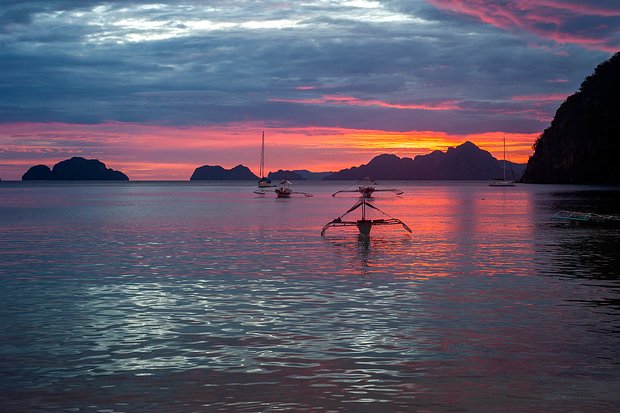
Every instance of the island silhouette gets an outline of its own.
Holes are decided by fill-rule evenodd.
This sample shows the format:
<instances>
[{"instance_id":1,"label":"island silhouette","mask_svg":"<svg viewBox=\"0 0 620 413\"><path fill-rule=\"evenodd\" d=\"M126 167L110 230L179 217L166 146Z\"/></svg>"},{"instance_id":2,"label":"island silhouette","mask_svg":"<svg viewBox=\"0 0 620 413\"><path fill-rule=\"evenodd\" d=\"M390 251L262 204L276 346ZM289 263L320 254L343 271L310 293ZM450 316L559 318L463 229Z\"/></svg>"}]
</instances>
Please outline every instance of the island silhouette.
<instances>
[{"instance_id":1,"label":"island silhouette","mask_svg":"<svg viewBox=\"0 0 620 413\"><path fill-rule=\"evenodd\" d=\"M218 165L210 166L212 165L203 165L203 166L196 168L189 181L204 180L256 180L260 178L252 173L248 167L242 165L238 165L230 169L226 169Z\"/></svg>"},{"instance_id":2,"label":"island silhouette","mask_svg":"<svg viewBox=\"0 0 620 413\"><path fill-rule=\"evenodd\" d=\"M87 159L80 157L74 157L62 161L54 165L52 169L45 165L36 165L30 168L22 177L22 181L43 180L121 180L126 181L130 179L122 172L107 168L105 164L96 159Z\"/></svg>"}]
</instances>

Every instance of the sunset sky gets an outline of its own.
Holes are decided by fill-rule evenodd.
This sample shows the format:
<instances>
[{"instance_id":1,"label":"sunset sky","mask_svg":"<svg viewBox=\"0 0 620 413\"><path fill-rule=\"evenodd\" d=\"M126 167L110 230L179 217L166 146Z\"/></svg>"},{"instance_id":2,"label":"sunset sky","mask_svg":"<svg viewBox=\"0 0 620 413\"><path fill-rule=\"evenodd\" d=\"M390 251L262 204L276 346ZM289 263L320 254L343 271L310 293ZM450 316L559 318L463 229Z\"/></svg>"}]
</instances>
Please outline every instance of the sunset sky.
<instances>
[{"instance_id":1,"label":"sunset sky","mask_svg":"<svg viewBox=\"0 0 620 413\"><path fill-rule=\"evenodd\" d=\"M3 0L0 9L0 179L17 180L33 164L52 164L72 156L101 159L109 167L123 171L132 179L188 179L195 168L208 163L229 168L242 163L258 173L261 130L266 132L267 170L288 169L335 170L368 162L372 157L385 152L410 157L470 141L500 157L502 137L506 137L512 161L526 162L535 140L549 124L558 106L598 65L620 49L620 2L616 0L311 0L204 0L171 1Z\"/></svg>"}]
</instances>

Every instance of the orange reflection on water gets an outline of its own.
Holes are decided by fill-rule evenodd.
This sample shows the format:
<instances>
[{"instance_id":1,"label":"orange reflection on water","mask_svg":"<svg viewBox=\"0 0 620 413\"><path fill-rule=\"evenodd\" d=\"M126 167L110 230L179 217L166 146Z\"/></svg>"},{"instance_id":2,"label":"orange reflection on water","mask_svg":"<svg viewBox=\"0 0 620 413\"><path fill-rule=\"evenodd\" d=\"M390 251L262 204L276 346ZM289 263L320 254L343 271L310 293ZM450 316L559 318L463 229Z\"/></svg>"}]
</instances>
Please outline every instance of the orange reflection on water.
<instances>
[{"instance_id":1,"label":"orange reflection on water","mask_svg":"<svg viewBox=\"0 0 620 413\"><path fill-rule=\"evenodd\" d=\"M389 214L402 220L414 231L410 236L398 227L377 227L372 229L370 240L367 244L358 244L359 260L365 273L388 271L395 276L417 279L440 276L526 274L533 266L532 261L534 256L533 241L532 195L528 190L517 187L509 188L493 188L482 182L467 182L442 185L427 183L404 183L393 182L389 184L404 190L406 195L399 197L377 196L373 204ZM341 249L351 248L354 241L350 238ZM349 232L350 237L354 236L354 232Z\"/></svg>"}]
</instances>

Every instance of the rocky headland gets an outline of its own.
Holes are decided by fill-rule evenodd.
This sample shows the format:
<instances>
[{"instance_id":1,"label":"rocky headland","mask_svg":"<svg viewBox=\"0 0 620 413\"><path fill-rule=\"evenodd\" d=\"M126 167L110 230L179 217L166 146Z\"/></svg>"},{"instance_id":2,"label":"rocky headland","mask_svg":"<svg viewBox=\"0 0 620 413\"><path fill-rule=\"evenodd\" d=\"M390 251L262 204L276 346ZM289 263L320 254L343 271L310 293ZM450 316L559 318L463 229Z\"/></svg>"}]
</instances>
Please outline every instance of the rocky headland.
<instances>
[{"instance_id":1,"label":"rocky headland","mask_svg":"<svg viewBox=\"0 0 620 413\"><path fill-rule=\"evenodd\" d=\"M580 90L566 99L558 109L549 127L543 133L534 145L534 153L529 160L521 181L529 183L580 184L620 184L620 168L617 163L620 158L620 53L616 53L613 57L597 66L593 74L587 77L581 85Z\"/></svg>"}]
</instances>

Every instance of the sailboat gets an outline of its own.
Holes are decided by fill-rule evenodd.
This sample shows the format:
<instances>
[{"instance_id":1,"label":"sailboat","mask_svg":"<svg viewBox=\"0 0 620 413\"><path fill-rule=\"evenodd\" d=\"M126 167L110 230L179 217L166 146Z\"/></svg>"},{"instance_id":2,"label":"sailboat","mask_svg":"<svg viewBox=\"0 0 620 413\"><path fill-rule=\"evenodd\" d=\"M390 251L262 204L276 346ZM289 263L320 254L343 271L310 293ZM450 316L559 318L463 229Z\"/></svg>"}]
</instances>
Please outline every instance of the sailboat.
<instances>
[{"instance_id":1,"label":"sailboat","mask_svg":"<svg viewBox=\"0 0 620 413\"><path fill-rule=\"evenodd\" d=\"M401 225L404 229L410 233L412 233L412 231L405 223L398 219L390 216L375 206L371 205L368 201L367 198L362 196L356 203L355 205L348 210L342 215L324 225L321 231L321 236L323 236L328 228L333 227L355 226L357 227L361 237L368 238L372 227L374 226L391 225ZM366 208L368 207L378 211L384 215L385 215L389 218L373 219L367 219L366 214ZM342 219L344 216L361 207L361 219L350 221L345 221Z\"/></svg>"},{"instance_id":2,"label":"sailboat","mask_svg":"<svg viewBox=\"0 0 620 413\"><path fill-rule=\"evenodd\" d=\"M258 182L258 187L261 188L272 187L276 187L272 183L270 178L266 177L265 178L264 163L264 132L263 130L262 135L261 154L259 175L260 173L260 178Z\"/></svg>"},{"instance_id":3,"label":"sailboat","mask_svg":"<svg viewBox=\"0 0 620 413\"><path fill-rule=\"evenodd\" d=\"M293 184L287 180L281 180L274 191L278 199L279 198L289 198L295 194L303 195L306 197L312 197L312 194L303 192L295 191L291 188ZM253 192L256 194L260 195L264 195L271 190L260 189ZM275 186L274 184L270 186Z\"/></svg>"},{"instance_id":4,"label":"sailboat","mask_svg":"<svg viewBox=\"0 0 620 413\"><path fill-rule=\"evenodd\" d=\"M503 178L495 178L489 182L489 186L502 187L508 187L515 186L514 175L513 171L513 180L506 180L506 146L505 135L503 141Z\"/></svg>"}]
</instances>

